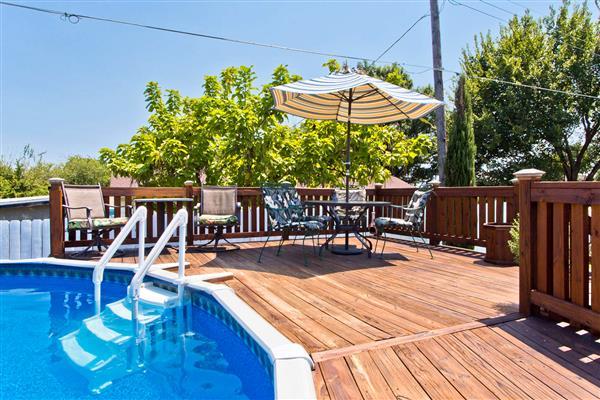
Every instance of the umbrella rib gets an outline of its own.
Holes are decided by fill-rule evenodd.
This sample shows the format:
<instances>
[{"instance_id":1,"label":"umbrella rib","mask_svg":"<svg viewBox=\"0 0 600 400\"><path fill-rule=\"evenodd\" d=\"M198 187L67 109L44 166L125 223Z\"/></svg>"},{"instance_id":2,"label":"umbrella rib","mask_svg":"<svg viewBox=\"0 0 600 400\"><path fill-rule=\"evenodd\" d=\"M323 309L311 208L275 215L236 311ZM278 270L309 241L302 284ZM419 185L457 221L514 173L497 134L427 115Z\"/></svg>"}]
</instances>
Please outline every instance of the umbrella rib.
<instances>
[{"instance_id":1,"label":"umbrella rib","mask_svg":"<svg viewBox=\"0 0 600 400\"><path fill-rule=\"evenodd\" d=\"M380 91L379 88L374 89L383 96L384 100L385 99L399 111L404 115L405 115L407 119L413 119L401 109L393 102L387 97L385 92Z\"/></svg>"},{"instance_id":2,"label":"umbrella rib","mask_svg":"<svg viewBox=\"0 0 600 400\"><path fill-rule=\"evenodd\" d=\"M374 93L379 93L379 90L377 88L373 88L371 91L367 92L360 96L354 99L353 100L353 101L357 101Z\"/></svg>"}]
</instances>

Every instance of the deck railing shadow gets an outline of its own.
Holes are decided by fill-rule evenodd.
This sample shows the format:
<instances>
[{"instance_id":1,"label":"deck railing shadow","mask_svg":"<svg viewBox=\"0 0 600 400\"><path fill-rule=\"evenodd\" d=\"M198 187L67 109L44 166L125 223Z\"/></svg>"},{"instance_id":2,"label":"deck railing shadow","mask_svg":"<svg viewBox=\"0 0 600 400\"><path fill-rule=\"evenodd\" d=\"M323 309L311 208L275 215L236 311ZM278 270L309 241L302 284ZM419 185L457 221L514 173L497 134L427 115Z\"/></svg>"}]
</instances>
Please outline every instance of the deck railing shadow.
<instances>
[{"instance_id":1,"label":"deck railing shadow","mask_svg":"<svg viewBox=\"0 0 600 400\"><path fill-rule=\"evenodd\" d=\"M268 244L262 256L262 261L258 264L258 257L262 245L242 246L240 250L218 253L197 253L192 247L188 252L199 256L194 257L194 266L204 269L217 268L226 268L230 271L237 270L258 271L278 275L284 275L302 279L307 279L347 271L386 267L395 265L390 260L380 259L376 257L367 258L366 254L351 257L334 255L327 250L323 251L322 257L318 256L318 248L315 255L309 245L306 249L307 263L304 263L302 246L298 244L287 243L282 246L281 253L277 255L277 242L273 241Z\"/></svg>"},{"instance_id":2,"label":"deck railing shadow","mask_svg":"<svg viewBox=\"0 0 600 400\"><path fill-rule=\"evenodd\" d=\"M600 346L597 338L590 333L573 327L566 322L552 323L536 317L530 317L516 320L498 325L494 329L498 330L507 341L511 342L521 348L523 357L547 357L593 385L600 387Z\"/></svg>"}]
</instances>

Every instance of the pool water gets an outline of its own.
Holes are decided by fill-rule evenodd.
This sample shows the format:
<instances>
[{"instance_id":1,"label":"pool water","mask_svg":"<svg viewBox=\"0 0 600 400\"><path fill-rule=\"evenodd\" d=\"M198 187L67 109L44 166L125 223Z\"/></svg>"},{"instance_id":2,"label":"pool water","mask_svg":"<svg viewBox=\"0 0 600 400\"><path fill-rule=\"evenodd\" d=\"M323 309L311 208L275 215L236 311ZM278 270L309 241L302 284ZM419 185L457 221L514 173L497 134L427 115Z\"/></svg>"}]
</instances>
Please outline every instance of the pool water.
<instances>
[{"instance_id":1,"label":"pool water","mask_svg":"<svg viewBox=\"0 0 600 400\"><path fill-rule=\"evenodd\" d=\"M154 337L146 352L143 366L134 368L111 377L109 372L87 375L75 366L66 356L60 344L60 338L79 329L84 319L94 315L93 286L88 277L19 276L0 274L0 398L7 399L195 399L273 399L273 384L265 367L237 334L219 319L197 306L189 306L191 330L166 337ZM104 281L102 289L104 304L121 299L126 295L126 283Z\"/></svg>"}]
</instances>

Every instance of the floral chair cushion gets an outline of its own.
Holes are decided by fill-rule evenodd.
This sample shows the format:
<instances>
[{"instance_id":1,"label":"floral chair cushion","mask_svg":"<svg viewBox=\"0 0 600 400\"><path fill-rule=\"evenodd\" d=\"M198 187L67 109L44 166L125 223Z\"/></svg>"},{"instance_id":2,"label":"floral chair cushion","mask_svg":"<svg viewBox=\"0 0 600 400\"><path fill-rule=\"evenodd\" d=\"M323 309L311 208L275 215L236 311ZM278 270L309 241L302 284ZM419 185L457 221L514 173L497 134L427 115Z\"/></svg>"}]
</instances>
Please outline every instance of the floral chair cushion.
<instances>
[{"instance_id":1,"label":"floral chair cushion","mask_svg":"<svg viewBox=\"0 0 600 400\"><path fill-rule=\"evenodd\" d=\"M306 215L305 213L306 207L302 201L296 189L288 183L282 183L281 187L283 200L289 217L293 222L300 222L317 221L326 226L332 219L329 215Z\"/></svg>"},{"instance_id":2,"label":"floral chair cushion","mask_svg":"<svg viewBox=\"0 0 600 400\"><path fill-rule=\"evenodd\" d=\"M412 223L407 221L403 219L395 218L381 217L377 217L374 222L375 226L379 229L386 228L401 227L412 228Z\"/></svg>"},{"instance_id":3,"label":"floral chair cushion","mask_svg":"<svg viewBox=\"0 0 600 400\"><path fill-rule=\"evenodd\" d=\"M91 227L88 219L73 219L69 220L67 226L69 230L82 229L101 229L119 227L124 225L128 222L129 218L127 217L113 217L111 218L95 218L91 219L92 225Z\"/></svg>"},{"instance_id":4,"label":"floral chair cushion","mask_svg":"<svg viewBox=\"0 0 600 400\"><path fill-rule=\"evenodd\" d=\"M349 202L355 201L357 202L366 201L366 189L349 189ZM356 220L359 218L366 218L366 214L360 214L364 212L363 207L357 206L348 208L348 217L352 220ZM334 201L338 201L342 202L346 200L346 193L345 189L335 189L332 199ZM346 208L338 206L335 209L335 213L338 218L346 218Z\"/></svg>"},{"instance_id":5,"label":"floral chair cushion","mask_svg":"<svg viewBox=\"0 0 600 400\"><path fill-rule=\"evenodd\" d=\"M320 230L324 229L325 225L330 221L330 217L326 216L310 216L304 215L304 207L296 190L288 184L283 184L280 186L261 187L265 206L268 216L270 225L272 230L291 229L295 228L306 230L307 234L312 234Z\"/></svg>"},{"instance_id":6,"label":"floral chair cushion","mask_svg":"<svg viewBox=\"0 0 600 400\"><path fill-rule=\"evenodd\" d=\"M413 194L409 203L405 208L404 218L400 219L399 218L379 217L375 219L374 223L377 229L381 230L386 228L401 227L416 229L420 229L423 220L425 207L432 192L430 191L426 191L416 190Z\"/></svg>"},{"instance_id":7,"label":"floral chair cushion","mask_svg":"<svg viewBox=\"0 0 600 400\"><path fill-rule=\"evenodd\" d=\"M205 214L203 215L199 215L196 220L196 225L204 225L211 226L224 225L229 226L238 224L238 217L235 215L213 215Z\"/></svg>"}]
</instances>

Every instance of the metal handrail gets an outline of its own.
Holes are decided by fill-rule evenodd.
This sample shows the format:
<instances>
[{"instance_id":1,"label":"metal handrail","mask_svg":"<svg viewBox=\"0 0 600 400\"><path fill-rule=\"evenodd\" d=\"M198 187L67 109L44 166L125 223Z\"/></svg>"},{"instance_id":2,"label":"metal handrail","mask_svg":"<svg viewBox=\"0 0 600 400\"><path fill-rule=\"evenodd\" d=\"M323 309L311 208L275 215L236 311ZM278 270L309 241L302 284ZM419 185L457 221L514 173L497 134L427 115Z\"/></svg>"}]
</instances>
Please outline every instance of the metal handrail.
<instances>
[{"instance_id":1,"label":"metal handrail","mask_svg":"<svg viewBox=\"0 0 600 400\"><path fill-rule=\"evenodd\" d=\"M188 211L182 207L174 216L172 220L166 228L146 258L137 270L131 281L129 288L129 295L133 303L133 319L137 320L139 293L140 287L146 274L163 250L177 229L179 229L178 244L179 248L178 255L178 292L180 303L183 298L183 289L185 278L185 255L186 231L188 216Z\"/></svg>"},{"instance_id":2,"label":"metal handrail","mask_svg":"<svg viewBox=\"0 0 600 400\"><path fill-rule=\"evenodd\" d=\"M93 274L94 292L95 308L96 314L100 314L101 304L101 287L105 267L121 245L139 222L138 245L138 269L144 264L144 257L146 228L147 210L145 206L140 206L136 210L108 248L94 269Z\"/></svg>"}]
</instances>

